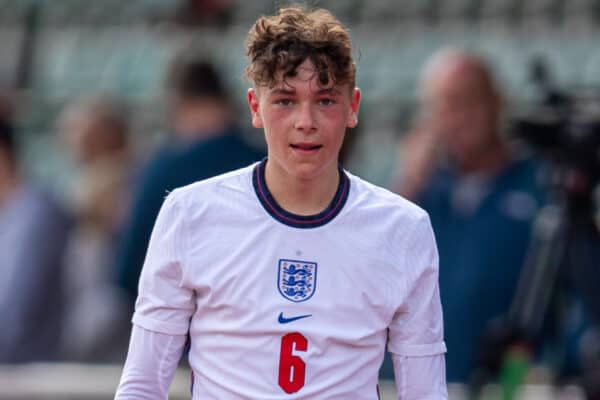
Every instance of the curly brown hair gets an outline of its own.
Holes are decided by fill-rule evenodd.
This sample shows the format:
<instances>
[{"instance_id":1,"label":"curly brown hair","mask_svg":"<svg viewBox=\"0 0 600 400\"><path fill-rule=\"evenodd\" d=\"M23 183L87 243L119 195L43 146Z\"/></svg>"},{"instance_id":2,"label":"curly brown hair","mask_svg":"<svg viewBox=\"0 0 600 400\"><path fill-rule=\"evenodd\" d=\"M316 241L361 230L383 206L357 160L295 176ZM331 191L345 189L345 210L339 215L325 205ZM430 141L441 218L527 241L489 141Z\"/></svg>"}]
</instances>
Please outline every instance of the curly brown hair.
<instances>
[{"instance_id":1,"label":"curly brown hair","mask_svg":"<svg viewBox=\"0 0 600 400\"><path fill-rule=\"evenodd\" d=\"M318 80L322 86L348 83L352 90L355 84L356 67L352 57L352 46L348 30L341 22L328 11L323 9L309 10L300 6L293 6L280 9L277 15L260 17L250 29L246 42L246 54L250 61L245 74L254 85L272 87L279 83L279 71L283 81L296 75L298 66L309 58L318 72Z\"/></svg>"}]
</instances>

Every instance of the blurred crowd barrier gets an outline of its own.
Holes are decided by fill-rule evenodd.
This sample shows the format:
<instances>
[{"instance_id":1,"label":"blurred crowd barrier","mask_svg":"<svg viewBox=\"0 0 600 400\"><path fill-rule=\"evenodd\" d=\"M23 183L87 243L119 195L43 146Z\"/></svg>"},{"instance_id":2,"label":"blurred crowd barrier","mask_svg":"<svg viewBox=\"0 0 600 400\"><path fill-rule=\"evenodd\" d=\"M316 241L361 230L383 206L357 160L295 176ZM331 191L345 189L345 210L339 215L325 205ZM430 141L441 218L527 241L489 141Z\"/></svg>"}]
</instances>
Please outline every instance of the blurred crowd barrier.
<instances>
[{"instance_id":1,"label":"blurred crowd barrier","mask_svg":"<svg viewBox=\"0 0 600 400\"><path fill-rule=\"evenodd\" d=\"M105 364L101 365L57 363L35 363L18 366L0 366L0 399L5 400L108 400L113 398L120 376L122 366ZM190 399L190 372L180 368L176 373L170 393L170 400Z\"/></svg>"},{"instance_id":2,"label":"blurred crowd barrier","mask_svg":"<svg viewBox=\"0 0 600 400\"><path fill-rule=\"evenodd\" d=\"M61 363L51 364L35 363L21 366L0 366L0 400L109 400L113 398L115 389L122 369L120 365L65 364ZM516 400L584 400L585 398L581 390L573 386L558 389L548 385L539 384L523 386L516 395ZM173 400L190 399L190 370L181 367L175 375L169 398ZM381 380L380 385L381 400L396 400L396 392L393 382L388 380ZM468 400L467 392L464 386L457 384L449 384L449 400ZM499 387L491 385L484 390L480 400L502 400L502 393Z\"/></svg>"}]
</instances>

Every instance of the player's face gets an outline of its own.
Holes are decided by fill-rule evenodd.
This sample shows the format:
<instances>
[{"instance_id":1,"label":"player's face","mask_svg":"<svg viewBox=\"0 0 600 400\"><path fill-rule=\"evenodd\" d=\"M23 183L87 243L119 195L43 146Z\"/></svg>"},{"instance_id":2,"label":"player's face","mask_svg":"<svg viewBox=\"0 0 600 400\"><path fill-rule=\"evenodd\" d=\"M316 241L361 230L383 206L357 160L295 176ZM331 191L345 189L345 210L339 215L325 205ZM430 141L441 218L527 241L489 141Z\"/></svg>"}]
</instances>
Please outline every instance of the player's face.
<instances>
[{"instance_id":1,"label":"player's face","mask_svg":"<svg viewBox=\"0 0 600 400\"><path fill-rule=\"evenodd\" d=\"M342 145L346 128L356 126L360 97L360 89L350 88L348 84L323 86L319 84L315 68L310 60L306 60L298 67L296 76L282 81L272 88L262 87L248 90L248 100L252 117L252 123L255 128L263 128L268 148L269 166L282 176L303 180L310 180L336 173L339 153Z\"/></svg>"}]
</instances>

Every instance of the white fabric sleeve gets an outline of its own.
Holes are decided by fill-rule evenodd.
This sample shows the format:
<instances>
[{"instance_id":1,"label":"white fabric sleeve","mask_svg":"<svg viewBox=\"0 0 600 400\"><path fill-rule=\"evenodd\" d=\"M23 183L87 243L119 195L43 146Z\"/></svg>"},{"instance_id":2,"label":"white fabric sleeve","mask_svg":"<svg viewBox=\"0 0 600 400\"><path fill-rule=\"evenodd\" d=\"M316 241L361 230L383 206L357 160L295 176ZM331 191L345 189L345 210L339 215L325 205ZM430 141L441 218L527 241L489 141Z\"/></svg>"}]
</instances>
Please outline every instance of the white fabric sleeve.
<instances>
[{"instance_id":1,"label":"white fabric sleeve","mask_svg":"<svg viewBox=\"0 0 600 400\"><path fill-rule=\"evenodd\" d=\"M132 331L128 354L117 391L114 400L164 400L168 398L169 387L172 381L187 340L187 336L181 335L171 335L150 331L134 325Z\"/></svg>"},{"instance_id":2,"label":"white fabric sleeve","mask_svg":"<svg viewBox=\"0 0 600 400\"><path fill-rule=\"evenodd\" d=\"M183 228L185 219L184 210L177 195L179 191L175 190L166 199L160 211L154 226L140 279L136 308L133 318L133 323L146 329L172 335L186 335L188 331L191 317L195 309L194 291L185 285L184 262L185 235Z\"/></svg>"},{"instance_id":3,"label":"white fabric sleeve","mask_svg":"<svg viewBox=\"0 0 600 400\"><path fill-rule=\"evenodd\" d=\"M392 354L394 370L395 381L399 400L448 400L448 395L445 375L445 358L443 354L421 357L410 357Z\"/></svg>"},{"instance_id":4,"label":"white fabric sleeve","mask_svg":"<svg viewBox=\"0 0 600 400\"><path fill-rule=\"evenodd\" d=\"M408 356L428 356L445 353L446 347L443 338L443 318L439 291L438 274L438 253L432 228L427 214L423 213L407 242L405 257L404 261L405 281L397 310L389 327L389 336L388 349L392 354Z\"/></svg>"}]
</instances>

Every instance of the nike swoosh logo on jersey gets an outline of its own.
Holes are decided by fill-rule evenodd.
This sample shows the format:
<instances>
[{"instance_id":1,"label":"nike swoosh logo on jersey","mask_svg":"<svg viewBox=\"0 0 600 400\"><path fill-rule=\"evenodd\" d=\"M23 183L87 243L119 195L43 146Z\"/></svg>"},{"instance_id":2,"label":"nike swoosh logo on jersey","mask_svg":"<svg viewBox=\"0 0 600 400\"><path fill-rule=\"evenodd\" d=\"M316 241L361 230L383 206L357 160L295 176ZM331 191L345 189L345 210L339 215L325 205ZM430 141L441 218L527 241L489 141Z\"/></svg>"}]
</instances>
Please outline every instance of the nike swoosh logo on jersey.
<instances>
[{"instance_id":1,"label":"nike swoosh logo on jersey","mask_svg":"<svg viewBox=\"0 0 600 400\"><path fill-rule=\"evenodd\" d=\"M310 314L297 316L288 318L284 317L283 312L281 312L278 317L278 321L280 324L284 324L292 322L305 318L311 317L312 315Z\"/></svg>"}]
</instances>

